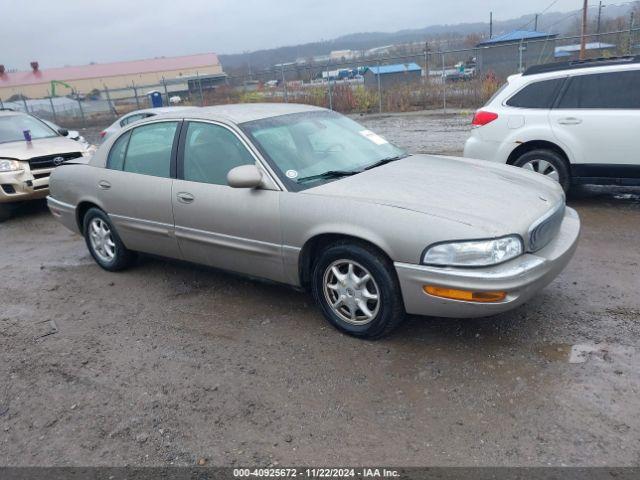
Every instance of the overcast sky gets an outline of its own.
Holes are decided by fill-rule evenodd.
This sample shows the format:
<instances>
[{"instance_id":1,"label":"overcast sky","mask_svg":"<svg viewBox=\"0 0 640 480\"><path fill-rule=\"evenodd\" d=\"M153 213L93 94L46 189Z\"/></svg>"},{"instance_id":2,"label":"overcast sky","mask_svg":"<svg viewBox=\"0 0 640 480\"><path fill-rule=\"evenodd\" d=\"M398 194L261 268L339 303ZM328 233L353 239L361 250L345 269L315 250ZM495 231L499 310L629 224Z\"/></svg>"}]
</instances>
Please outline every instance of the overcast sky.
<instances>
[{"instance_id":1,"label":"overcast sky","mask_svg":"<svg viewBox=\"0 0 640 480\"><path fill-rule=\"evenodd\" d=\"M512 18L545 10L554 0L247 0L186 0L178 1L146 0L1 0L0 62L9 68L28 69L30 61L37 60L43 68L56 66L81 64L208 52L233 53L330 39L344 34L371 31L393 31L439 24L452 24L488 20L489 11L493 11L495 20ZM566 11L581 8L581 0L557 0L550 11Z\"/></svg>"}]
</instances>

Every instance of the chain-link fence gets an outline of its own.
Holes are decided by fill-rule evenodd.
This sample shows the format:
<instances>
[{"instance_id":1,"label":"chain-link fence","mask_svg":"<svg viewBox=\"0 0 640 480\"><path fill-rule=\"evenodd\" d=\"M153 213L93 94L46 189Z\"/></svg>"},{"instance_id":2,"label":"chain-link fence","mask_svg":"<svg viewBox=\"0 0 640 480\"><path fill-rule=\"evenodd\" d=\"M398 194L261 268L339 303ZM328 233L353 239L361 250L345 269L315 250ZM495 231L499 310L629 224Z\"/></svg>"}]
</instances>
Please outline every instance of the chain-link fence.
<instances>
[{"instance_id":1,"label":"chain-link fence","mask_svg":"<svg viewBox=\"0 0 640 480\"><path fill-rule=\"evenodd\" d=\"M546 35L541 38L486 42L472 48L443 51L432 49L428 43L406 47L410 51L401 55L383 54L319 63L312 62L283 64L262 71L244 75L232 75L215 79L200 77L165 79L155 85L137 85L133 82L129 88L94 90L90 92L74 92L72 96L29 99L19 94L10 99L0 99L0 107L25 111L65 126L86 126L103 125L128 112L152 106L151 94L158 91L164 105L183 105L204 106L233 103L262 102L292 102L316 105L347 113L394 112L427 109L475 109L484 103L510 74L521 72L533 65L578 59L580 37ZM631 27L624 30L590 35L587 42L586 58L621 56L640 54L640 28Z\"/></svg>"}]
</instances>

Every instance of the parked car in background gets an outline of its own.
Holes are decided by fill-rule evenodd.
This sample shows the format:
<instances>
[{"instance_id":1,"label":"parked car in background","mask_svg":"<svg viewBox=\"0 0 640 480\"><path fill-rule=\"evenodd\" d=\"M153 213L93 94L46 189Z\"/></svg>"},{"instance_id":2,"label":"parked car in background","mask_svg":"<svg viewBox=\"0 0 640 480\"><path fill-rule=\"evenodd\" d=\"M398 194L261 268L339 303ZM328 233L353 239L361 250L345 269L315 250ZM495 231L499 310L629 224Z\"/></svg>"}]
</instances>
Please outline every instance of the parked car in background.
<instances>
[{"instance_id":1,"label":"parked car in background","mask_svg":"<svg viewBox=\"0 0 640 480\"><path fill-rule=\"evenodd\" d=\"M464 156L514 165L542 174L560 183L566 191L572 183L640 185L640 158L634 136L640 131L640 56L534 66L521 74L509 77L508 81L485 106L475 113L472 133L465 146Z\"/></svg>"},{"instance_id":2,"label":"parked car in background","mask_svg":"<svg viewBox=\"0 0 640 480\"><path fill-rule=\"evenodd\" d=\"M85 149L89 149L91 145L85 139L78 131L74 130L69 130L65 128L61 127L54 123L48 120L42 119L41 120L54 130L66 137L70 139L78 142L82 144Z\"/></svg>"},{"instance_id":3,"label":"parked car in background","mask_svg":"<svg viewBox=\"0 0 640 480\"><path fill-rule=\"evenodd\" d=\"M64 130L56 130L38 118L21 112L7 111L0 111L0 221L8 218L16 205L24 201L45 198L49 191L49 176L55 168L72 160L79 160L90 153L82 143L66 138Z\"/></svg>"},{"instance_id":4,"label":"parked car in background","mask_svg":"<svg viewBox=\"0 0 640 480\"><path fill-rule=\"evenodd\" d=\"M181 259L310 289L327 321L342 331L358 337L377 338L391 331L404 317L405 313L449 317L479 317L507 311L525 302L556 277L572 257L581 227L576 212L565 206L564 194L558 183L532 173L504 165L487 166L484 162L424 155L410 155L354 121L330 110L294 104L245 104L176 111L130 125L102 145L87 165L68 165L55 171L48 203L52 214L67 227L84 235L90 253L101 267L114 272L130 265L136 251Z\"/></svg>"},{"instance_id":5,"label":"parked car in background","mask_svg":"<svg viewBox=\"0 0 640 480\"><path fill-rule=\"evenodd\" d=\"M130 124L164 113L177 112L189 110L197 107L184 106L184 107L173 106L169 107L161 107L144 109L133 111L121 117L104 130L100 132L100 136L103 140Z\"/></svg>"}]
</instances>

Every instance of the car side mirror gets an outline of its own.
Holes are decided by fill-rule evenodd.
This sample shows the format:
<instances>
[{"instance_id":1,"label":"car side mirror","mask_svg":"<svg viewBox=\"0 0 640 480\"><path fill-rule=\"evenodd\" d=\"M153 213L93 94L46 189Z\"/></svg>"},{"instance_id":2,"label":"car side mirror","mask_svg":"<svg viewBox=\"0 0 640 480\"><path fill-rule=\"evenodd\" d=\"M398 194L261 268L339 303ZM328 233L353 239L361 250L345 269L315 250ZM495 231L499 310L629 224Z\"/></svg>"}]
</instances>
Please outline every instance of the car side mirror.
<instances>
[{"instance_id":1,"label":"car side mirror","mask_svg":"<svg viewBox=\"0 0 640 480\"><path fill-rule=\"evenodd\" d=\"M67 137L69 133L68 129L63 128L59 128L58 131L59 134L63 136Z\"/></svg>"},{"instance_id":2,"label":"car side mirror","mask_svg":"<svg viewBox=\"0 0 640 480\"><path fill-rule=\"evenodd\" d=\"M259 168L255 165L243 165L234 168L229 171L227 177L228 185L234 188L257 188L262 184L263 175Z\"/></svg>"}]
</instances>

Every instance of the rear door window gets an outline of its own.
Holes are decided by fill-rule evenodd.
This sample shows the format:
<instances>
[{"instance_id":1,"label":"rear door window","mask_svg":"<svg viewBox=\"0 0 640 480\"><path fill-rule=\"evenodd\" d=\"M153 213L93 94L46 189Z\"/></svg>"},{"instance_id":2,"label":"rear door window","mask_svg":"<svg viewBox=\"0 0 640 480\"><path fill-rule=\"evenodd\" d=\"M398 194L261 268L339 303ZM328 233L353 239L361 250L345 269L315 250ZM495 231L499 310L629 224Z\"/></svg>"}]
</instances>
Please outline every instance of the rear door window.
<instances>
[{"instance_id":1,"label":"rear door window","mask_svg":"<svg viewBox=\"0 0 640 480\"><path fill-rule=\"evenodd\" d=\"M124 161L123 171L153 176L169 178L173 145L178 127L178 122L159 122L133 128L129 141Z\"/></svg>"},{"instance_id":2,"label":"rear door window","mask_svg":"<svg viewBox=\"0 0 640 480\"><path fill-rule=\"evenodd\" d=\"M557 107L563 109L640 109L640 71L625 71L599 74L583 75L572 77L568 86Z\"/></svg>"},{"instance_id":3,"label":"rear door window","mask_svg":"<svg viewBox=\"0 0 640 480\"><path fill-rule=\"evenodd\" d=\"M550 109L552 106L562 85L565 80L564 78L554 79L536 82L526 86L505 102L509 106L523 108L527 108Z\"/></svg>"}]
</instances>

